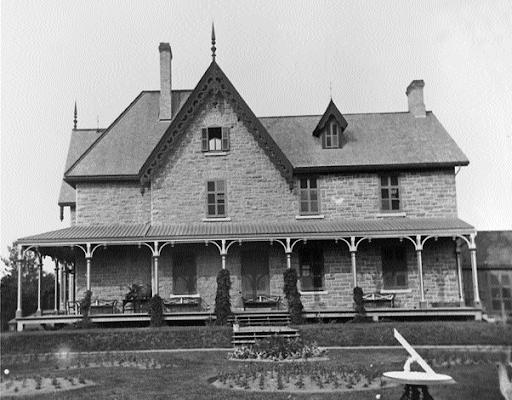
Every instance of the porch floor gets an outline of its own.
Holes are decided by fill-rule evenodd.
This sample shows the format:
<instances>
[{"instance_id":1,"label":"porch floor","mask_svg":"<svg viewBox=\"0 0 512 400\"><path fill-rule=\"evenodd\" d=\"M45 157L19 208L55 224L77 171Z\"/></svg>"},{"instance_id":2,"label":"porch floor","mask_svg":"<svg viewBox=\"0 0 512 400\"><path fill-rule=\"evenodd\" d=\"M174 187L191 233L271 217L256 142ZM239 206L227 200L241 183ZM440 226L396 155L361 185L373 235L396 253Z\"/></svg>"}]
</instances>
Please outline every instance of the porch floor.
<instances>
[{"instance_id":1,"label":"porch floor","mask_svg":"<svg viewBox=\"0 0 512 400\"><path fill-rule=\"evenodd\" d=\"M481 308L465 307L440 307L423 309L415 308L367 308L367 316L376 321L384 319L416 321L423 320L482 320L482 312ZM58 328L78 321L83 317L79 315L55 314L53 310L45 310L42 315L32 315L19 318L9 321L13 330L36 329L47 329ZM150 316L146 313L118 313L114 314L101 314L91 315L91 320L95 323L112 327L135 326L149 326ZM164 319L168 325L203 325L215 322L215 316L212 312L192 311L190 312L182 312L164 313ZM352 310L307 310L302 314L306 320L312 322L325 322L334 321L345 322L353 318L356 313ZM280 310L271 311L267 310L262 311L256 310L252 311L234 310L234 317L242 319L257 321L264 319L269 320L286 317L286 311Z\"/></svg>"}]
</instances>

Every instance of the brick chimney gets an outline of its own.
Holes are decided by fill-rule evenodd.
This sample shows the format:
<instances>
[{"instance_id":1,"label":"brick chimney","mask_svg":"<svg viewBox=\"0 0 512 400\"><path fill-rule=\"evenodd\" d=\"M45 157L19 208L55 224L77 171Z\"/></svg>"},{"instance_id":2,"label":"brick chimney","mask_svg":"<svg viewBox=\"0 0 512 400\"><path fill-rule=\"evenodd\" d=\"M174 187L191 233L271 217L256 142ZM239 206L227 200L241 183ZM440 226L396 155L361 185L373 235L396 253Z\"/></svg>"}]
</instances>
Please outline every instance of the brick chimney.
<instances>
[{"instance_id":1,"label":"brick chimney","mask_svg":"<svg viewBox=\"0 0 512 400\"><path fill-rule=\"evenodd\" d=\"M426 111L424 101L423 88L425 84L423 80L415 80L407 87L406 94L408 98L408 104L409 112L413 114L417 118L426 118Z\"/></svg>"},{"instance_id":2,"label":"brick chimney","mask_svg":"<svg viewBox=\"0 0 512 400\"><path fill-rule=\"evenodd\" d=\"M171 77L171 70L172 52L169 43L160 43L159 47L160 57L160 82L161 86L160 99L160 107L159 120L171 120L172 116Z\"/></svg>"}]
</instances>

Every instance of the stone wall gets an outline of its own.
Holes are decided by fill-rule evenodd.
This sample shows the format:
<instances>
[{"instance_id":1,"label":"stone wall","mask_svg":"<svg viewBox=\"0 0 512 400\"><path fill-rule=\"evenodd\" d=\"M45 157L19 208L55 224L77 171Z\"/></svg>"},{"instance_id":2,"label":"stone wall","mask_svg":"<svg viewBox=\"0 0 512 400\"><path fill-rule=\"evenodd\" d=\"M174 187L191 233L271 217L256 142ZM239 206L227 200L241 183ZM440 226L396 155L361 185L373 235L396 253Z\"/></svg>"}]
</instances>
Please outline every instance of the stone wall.
<instances>
[{"instance_id":1,"label":"stone wall","mask_svg":"<svg viewBox=\"0 0 512 400\"><path fill-rule=\"evenodd\" d=\"M111 246L106 249L98 249L93 256L91 275L91 283L94 299L116 299L121 303L130 285L134 283L151 285L151 253L149 248L133 246ZM353 279L350 254L346 245L342 242L326 241L321 243L324 249L324 290L319 292L302 292L302 301L306 310L353 310ZM214 312L216 289L216 276L221 267L221 258L218 250L214 245L194 244L182 244L164 247L159 262L159 280L160 294L163 299L168 299L173 292L173 278L172 274L173 254L180 252L194 253L197 275L197 292L201 297L201 310ZM427 241L422 254L425 296L428 303L458 303L458 281L455 261L454 244L451 239L441 238L437 242L432 239ZM233 310L242 309L241 254L244 250L268 252L269 258L270 294L283 297L283 274L286 269L286 258L283 247L277 243L272 244L266 243L249 243L235 244L229 249L226 265L231 274L232 283L231 294L231 302ZM379 292L383 290L381 248L385 245L396 245L400 243L398 239L363 241L359 247L357 255L357 280L364 293ZM406 248L408 271L408 289L396 291L395 305L401 308L418 308L420 300L418 271L415 251L413 245L407 240L403 240ZM86 279L85 261L82 256L77 262L77 299L82 298L85 291ZM307 244L298 243L292 256L292 267L299 271L299 252L302 247L312 245L310 240ZM280 308L287 309L284 300Z\"/></svg>"},{"instance_id":2,"label":"stone wall","mask_svg":"<svg viewBox=\"0 0 512 400\"><path fill-rule=\"evenodd\" d=\"M355 219L367 219L382 218L380 207L380 176L376 173L362 173L358 174L333 174L320 176L319 185L321 192L321 212L328 219L340 218ZM400 182L400 192L402 207L400 211L405 213L406 217L421 218L457 218L456 190L454 168L424 172L405 172L399 174Z\"/></svg>"},{"instance_id":3,"label":"stone wall","mask_svg":"<svg viewBox=\"0 0 512 400\"><path fill-rule=\"evenodd\" d=\"M132 183L120 183L105 182L101 183L77 183L76 188L76 225L133 224L148 223L150 220L151 198L151 191L147 190L142 195L140 183L136 182Z\"/></svg>"}]
</instances>

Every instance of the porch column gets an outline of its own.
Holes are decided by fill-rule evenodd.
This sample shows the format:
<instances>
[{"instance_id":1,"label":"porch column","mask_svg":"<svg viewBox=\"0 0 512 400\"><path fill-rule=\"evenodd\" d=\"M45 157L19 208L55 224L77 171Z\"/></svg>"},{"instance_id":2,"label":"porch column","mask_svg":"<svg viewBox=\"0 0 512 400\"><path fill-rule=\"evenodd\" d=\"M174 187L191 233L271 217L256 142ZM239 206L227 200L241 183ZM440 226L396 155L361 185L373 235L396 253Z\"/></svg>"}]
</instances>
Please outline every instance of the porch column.
<instances>
[{"instance_id":1,"label":"porch column","mask_svg":"<svg viewBox=\"0 0 512 400\"><path fill-rule=\"evenodd\" d=\"M420 308L426 308L427 304L425 300L424 285L423 279L422 256L422 250L421 235L417 235L416 238L416 248L417 262L419 278L420 292L420 305L419 303Z\"/></svg>"},{"instance_id":2,"label":"porch column","mask_svg":"<svg viewBox=\"0 0 512 400\"><path fill-rule=\"evenodd\" d=\"M459 291L459 299L460 305L461 307L465 306L465 303L463 287L463 278L462 274L461 257L461 250L459 242L457 240L456 245L456 260L457 272Z\"/></svg>"},{"instance_id":3,"label":"porch column","mask_svg":"<svg viewBox=\"0 0 512 400\"><path fill-rule=\"evenodd\" d=\"M474 306L481 309L481 301L479 295L479 290L477 270L476 247L475 239L476 235L475 233L470 235L470 242L469 249L471 258L471 262L473 281L474 302Z\"/></svg>"},{"instance_id":4,"label":"porch column","mask_svg":"<svg viewBox=\"0 0 512 400\"><path fill-rule=\"evenodd\" d=\"M22 270L23 262L22 253L22 249L19 245L18 248L18 252L17 267L18 271L17 304L17 309L15 315L16 318L21 318L22 316Z\"/></svg>"},{"instance_id":5,"label":"porch column","mask_svg":"<svg viewBox=\"0 0 512 400\"><path fill-rule=\"evenodd\" d=\"M153 257L154 271L154 288L153 295L159 295L159 278L158 269L159 257L160 256L156 255Z\"/></svg>"},{"instance_id":6,"label":"porch column","mask_svg":"<svg viewBox=\"0 0 512 400\"><path fill-rule=\"evenodd\" d=\"M356 261L356 257L357 249L355 241L355 237L351 237L351 243L350 247L351 261L353 280L353 288L357 287L357 280Z\"/></svg>"},{"instance_id":7,"label":"porch column","mask_svg":"<svg viewBox=\"0 0 512 400\"><path fill-rule=\"evenodd\" d=\"M292 253L291 242L290 238L287 238L286 240L286 244L285 251L287 259L287 269L291 269L291 257Z\"/></svg>"},{"instance_id":8,"label":"porch column","mask_svg":"<svg viewBox=\"0 0 512 400\"><path fill-rule=\"evenodd\" d=\"M60 309L65 311L66 307L65 296L64 290L65 286L64 279L64 275L65 263L60 262L59 265L59 271L58 269L59 275L59 279L58 277L59 283L59 297Z\"/></svg>"},{"instance_id":9,"label":"porch column","mask_svg":"<svg viewBox=\"0 0 512 400\"><path fill-rule=\"evenodd\" d=\"M35 262L38 268L38 307L36 311L36 315L41 316L42 314L42 263L42 259L40 255L37 255L36 258Z\"/></svg>"},{"instance_id":10,"label":"porch column","mask_svg":"<svg viewBox=\"0 0 512 400\"><path fill-rule=\"evenodd\" d=\"M59 286L58 281L59 267L58 260L54 258L55 267L54 272L55 270L54 281L54 311L57 315L59 311L59 294L58 290Z\"/></svg>"},{"instance_id":11,"label":"porch column","mask_svg":"<svg viewBox=\"0 0 512 400\"><path fill-rule=\"evenodd\" d=\"M89 292L91 289L91 263L92 257L87 257L86 260L86 288Z\"/></svg>"},{"instance_id":12,"label":"porch column","mask_svg":"<svg viewBox=\"0 0 512 400\"><path fill-rule=\"evenodd\" d=\"M221 250L220 250L222 262L222 269L226 269L226 260L227 254L226 241L227 240L223 239L221 241Z\"/></svg>"}]
</instances>

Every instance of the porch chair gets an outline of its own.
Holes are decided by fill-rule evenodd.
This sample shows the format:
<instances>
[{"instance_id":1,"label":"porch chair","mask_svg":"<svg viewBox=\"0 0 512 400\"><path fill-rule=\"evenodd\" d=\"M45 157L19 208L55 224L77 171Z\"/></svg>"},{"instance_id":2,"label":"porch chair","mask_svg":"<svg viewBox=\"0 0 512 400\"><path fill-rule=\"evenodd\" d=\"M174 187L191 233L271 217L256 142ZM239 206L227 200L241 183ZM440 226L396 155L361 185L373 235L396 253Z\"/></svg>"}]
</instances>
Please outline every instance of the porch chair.
<instances>
[{"instance_id":1,"label":"porch chair","mask_svg":"<svg viewBox=\"0 0 512 400\"><path fill-rule=\"evenodd\" d=\"M80 301L67 301L66 306L66 314L69 315L79 315L81 314L80 305Z\"/></svg>"}]
</instances>

